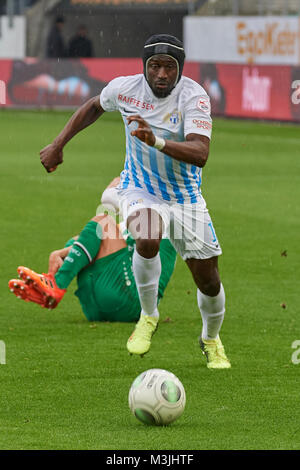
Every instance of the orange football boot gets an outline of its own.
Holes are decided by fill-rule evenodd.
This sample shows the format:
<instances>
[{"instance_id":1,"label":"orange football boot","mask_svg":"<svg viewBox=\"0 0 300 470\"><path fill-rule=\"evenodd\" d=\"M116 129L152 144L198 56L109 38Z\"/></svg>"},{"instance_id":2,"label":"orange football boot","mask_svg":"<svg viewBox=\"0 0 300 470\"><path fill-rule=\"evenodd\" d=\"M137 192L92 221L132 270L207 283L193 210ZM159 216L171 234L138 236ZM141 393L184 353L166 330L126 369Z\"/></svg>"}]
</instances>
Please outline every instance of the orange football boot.
<instances>
[{"instance_id":1,"label":"orange football boot","mask_svg":"<svg viewBox=\"0 0 300 470\"><path fill-rule=\"evenodd\" d=\"M54 276L51 274L47 274L45 273L39 274L28 268L20 266L17 270L20 277L24 280L26 284L33 285L33 287L43 295L45 300L45 307L50 309L54 309L62 299L65 293L66 293L66 289L60 289L57 285Z\"/></svg>"},{"instance_id":2,"label":"orange football boot","mask_svg":"<svg viewBox=\"0 0 300 470\"><path fill-rule=\"evenodd\" d=\"M23 280L17 279L11 279L8 284L10 291L16 295L17 297L22 299L26 301L27 302L33 302L45 307L45 300L44 296L31 285L30 284L26 284Z\"/></svg>"}]
</instances>

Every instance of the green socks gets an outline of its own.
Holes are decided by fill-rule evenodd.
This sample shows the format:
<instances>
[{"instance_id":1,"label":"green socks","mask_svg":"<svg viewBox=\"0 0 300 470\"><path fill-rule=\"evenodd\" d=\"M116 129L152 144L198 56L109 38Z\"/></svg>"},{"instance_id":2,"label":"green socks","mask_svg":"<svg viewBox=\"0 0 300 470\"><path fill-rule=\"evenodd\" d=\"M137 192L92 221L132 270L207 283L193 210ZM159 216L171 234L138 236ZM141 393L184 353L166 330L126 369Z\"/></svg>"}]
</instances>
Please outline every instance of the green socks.
<instances>
[{"instance_id":1,"label":"green socks","mask_svg":"<svg viewBox=\"0 0 300 470\"><path fill-rule=\"evenodd\" d=\"M77 240L74 241L71 249L63 264L55 275L55 280L59 288L66 289L77 274L85 267L92 262L98 253L100 247L102 231L101 225L94 221L89 221L81 232Z\"/></svg>"}]
</instances>

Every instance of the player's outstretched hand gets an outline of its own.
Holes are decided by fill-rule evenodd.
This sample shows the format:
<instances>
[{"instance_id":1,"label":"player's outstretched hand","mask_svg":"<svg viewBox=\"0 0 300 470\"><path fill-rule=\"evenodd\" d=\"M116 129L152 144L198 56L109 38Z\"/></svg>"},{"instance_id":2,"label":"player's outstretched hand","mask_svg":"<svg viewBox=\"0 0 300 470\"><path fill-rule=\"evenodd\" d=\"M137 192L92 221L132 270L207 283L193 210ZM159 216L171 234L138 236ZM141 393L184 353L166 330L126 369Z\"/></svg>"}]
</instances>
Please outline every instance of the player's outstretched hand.
<instances>
[{"instance_id":1,"label":"player's outstretched hand","mask_svg":"<svg viewBox=\"0 0 300 470\"><path fill-rule=\"evenodd\" d=\"M63 248L59 250L56 250L51 253L50 254L49 259L48 270L48 274L50 274L55 275L56 273L62 265L64 261L64 260L70 251L71 249L71 245L68 246ZM78 236L75 236L74 239L78 239Z\"/></svg>"},{"instance_id":2,"label":"player's outstretched hand","mask_svg":"<svg viewBox=\"0 0 300 470\"><path fill-rule=\"evenodd\" d=\"M55 171L56 167L63 162L63 153L62 149L53 143L52 143L43 148L40 152L40 159L42 164L48 172L52 172Z\"/></svg>"},{"instance_id":3,"label":"player's outstretched hand","mask_svg":"<svg viewBox=\"0 0 300 470\"><path fill-rule=\"evenodd\" d=\"M139 127L135 130L131 131L131 135L136 137L150 146L153 146L155 143L155 135L154 135L150 126L144 119L142 119L140 115L132 115L128 117L127 116L128 125L130 125L132 121L133 122L137 122Z\"/></svg>"},{"instance_id":4,"label":"player's outstretched hand","mask_svg":"<svg viewBox=\"0 0 300 470\"><path fill-rule=\"evenodd\" d=\"M61 257L60 250L56 250L50 254L49 258L48 273L53 275L57 274L56 273L62 265L63 263L63 258Z\"/></svg>"}]
</instances>

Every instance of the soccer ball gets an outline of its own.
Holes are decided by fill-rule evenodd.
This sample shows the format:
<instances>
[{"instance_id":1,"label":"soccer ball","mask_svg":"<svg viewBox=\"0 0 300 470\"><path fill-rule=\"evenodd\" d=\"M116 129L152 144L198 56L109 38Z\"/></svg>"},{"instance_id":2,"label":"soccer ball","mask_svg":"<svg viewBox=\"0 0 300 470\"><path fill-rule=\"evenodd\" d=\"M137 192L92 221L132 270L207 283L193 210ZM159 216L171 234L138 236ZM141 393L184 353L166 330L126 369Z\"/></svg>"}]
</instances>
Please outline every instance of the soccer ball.
<instances>
[{"instance_id":1,"label":"soccer ball","mask_svg":"<svg viewBox=\"0 0 300 470\"><path fill-rule=\"evenodd\" d=\"M185 407L186 399L185 391L183 386L179 379L171 372L161 369L149 369L138 376L134 381L131 386L128 399L130 409L137 419L148 425L167 425L176 420L183 412Z\"/></svg>"}]
</instances>

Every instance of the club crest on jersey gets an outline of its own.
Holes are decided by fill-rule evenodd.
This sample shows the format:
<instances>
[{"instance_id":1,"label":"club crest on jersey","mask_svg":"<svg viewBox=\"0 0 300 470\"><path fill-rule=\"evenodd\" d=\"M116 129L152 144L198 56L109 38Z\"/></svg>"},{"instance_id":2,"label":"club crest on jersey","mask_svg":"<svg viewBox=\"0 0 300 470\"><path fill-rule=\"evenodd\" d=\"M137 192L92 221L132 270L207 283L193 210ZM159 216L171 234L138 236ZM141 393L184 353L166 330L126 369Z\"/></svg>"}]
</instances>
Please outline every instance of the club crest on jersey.
<instances>
[{"instance_id":1,"label":"club crest on jersey","mask_svg":"<svg viewBox=\"0 0 300 470\"><path fill-rule=\"evenodd\" d=\"M181 118L181 113L176 109L169 113L168 113L164 116L163 121L165 122L169 122L174 125L180 123L182 119Z\"/></svg>"}]
</instances>

